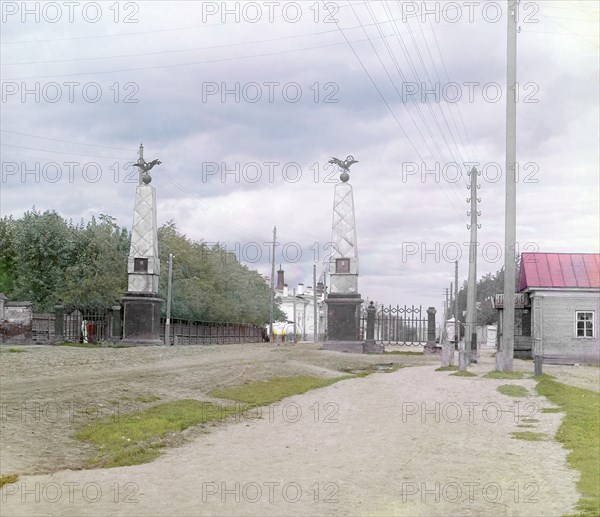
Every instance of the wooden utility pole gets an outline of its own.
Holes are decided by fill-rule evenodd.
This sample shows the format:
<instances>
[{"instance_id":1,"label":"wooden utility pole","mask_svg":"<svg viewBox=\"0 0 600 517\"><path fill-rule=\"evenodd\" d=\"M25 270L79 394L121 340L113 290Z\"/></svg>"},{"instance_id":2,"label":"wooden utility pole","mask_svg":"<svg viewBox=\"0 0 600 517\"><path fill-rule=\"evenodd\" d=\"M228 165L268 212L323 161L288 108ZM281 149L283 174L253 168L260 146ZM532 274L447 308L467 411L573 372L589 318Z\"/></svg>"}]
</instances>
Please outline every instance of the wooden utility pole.
<instances>
[{"instance_id":1,"label":"wooden utility pole","mask_svg":"<svg viewBox=\"0 0 600 517\"><path fill-rule=\"evenodd\" d=\"M518 4L517 0L508 0L507 25L507 94L506 117L505 212L505 242L504 251L505 255L504 274L504 300L501 348L496 357L496 370L501 371L513 371L514 343L514 318L515 304L514 300L515 284L516 199L516 86L517 75L516 71L517 47L517 12Z\"/></svg>"},{"instance_id":2,"label":"wooden utility pole","mask_svg":"<svg viewBox=\"0 0 600 517\"><path fill-rule=\"evenodd\" d=\"M170 324L171 312L172 290L173 259L174 255L170 253L168 263L168 276L167 299L166 315L165 328L165 345L170 346Z\"/></svg>"},{"instance_id":3,"label":"wooden utility pole","mask_svg":"<svg viewBox=\"0 0 600 517\"><path fill-rule=\"evenodd\" d=\"M318 341L318 314L316 284L317 286L316 277L316 264L313 264L313 339L315 343Z\"/></svg>"},{"instance_id":4,"label":"wooden utility pole","mask_svg":"<svg viewBox=\"0 0 600 517\"><path fill-rule=\"evenodd\" d=\"M458 318L458 299L457 301L458 295L458 259L455 263L455 271L454 294L454 307L455 329L455 338L458 346L460 334L459 336L460 328Z\"/></svg>"},{"instance_id":5,"label":"wooden utility pole","mask_svg":"<svg viewBox=\"0 0 600 517\"><path fill-rule=\"evenodd\" d=\"M273 343L273 330L274 308L275 281L275 259L276 237L276 226L273 230L272 255L271 259L272 265L271 271L270 294L269 334L269 341Z\"/></svg>"},{"instance_id":6,"label":"wooden utility pole","mask_svg":"<svg viewBox=\"0 0 600 517\"><path fill-rule=\"evenodd\" d=\"M449 301L449 289L445 287L445 292L446 298L444 308L445 306L444 317L444 324L447 319L449 319L450 308ZM452 288L450 286L450 293Z\"/></svg>"},{"instance_id":7,"label":"wooden utility pole","mask_svg":"<svg viewBox=\"0 0 600 517\"><path fill-rule=\"evenodd\" d=\"M471 221L467 227L470 231L469 262L467 296L467 309L465 331L465 350L467 357L469 363L477 362L477 312L476 308L477 290L477 231L479 226L477 222L477 216L480 215L477 210L477 202L481 200L477 196L477 190L479 187L477 183L478 172L474 166L469 174L471 178L470 193L470 197L469 201L471 205L470 213Z\"/></svg>"}]
</instances>

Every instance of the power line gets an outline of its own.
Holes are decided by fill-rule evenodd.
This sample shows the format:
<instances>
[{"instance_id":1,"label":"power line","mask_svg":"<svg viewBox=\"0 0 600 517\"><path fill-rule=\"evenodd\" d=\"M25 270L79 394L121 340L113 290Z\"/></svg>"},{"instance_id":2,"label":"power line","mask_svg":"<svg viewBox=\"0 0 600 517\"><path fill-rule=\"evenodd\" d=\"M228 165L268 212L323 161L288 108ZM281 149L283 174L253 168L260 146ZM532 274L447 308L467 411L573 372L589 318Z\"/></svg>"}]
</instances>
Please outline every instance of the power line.
<instances>
[{"instance_id":1,"label":"power line","mask_svg":"<svg viewBox=\"0 0 600 517\"><path fill-rule=\"evenodd\" d=\"M7 78L3 80L7 81L11 81L32 79L51 78L107 74L134 71L141 71L163 69L168 69L180 67L240 60L261 57L265 57L309 50L314 50L336 46L345 45L347 42L336 42L327 44L301 48L255 54L243 56L238 56L197 61L185 63L179 63L167 65L161 65L141 67L126 68L113 70L81 72L49 75L38 75L25 77ZM358 40L354 42L367 41L365 40Z\"/></svg>"},{"instance_id":2,"label":"power line","mask_svg":"<svg viewBox=\"0 0 600 517\"><path fill-rule=\"evenodd\" d=\"M105 146L93 144L88 144L80 142L71 141L59 139L28 134L14 131L2 130L0 128L0 132L41 139L45 140L54 141L65 143L69 143L78 145L115 150L121 150L131 152L131 149L116 147Z\"/></svg>"}]
</instances>

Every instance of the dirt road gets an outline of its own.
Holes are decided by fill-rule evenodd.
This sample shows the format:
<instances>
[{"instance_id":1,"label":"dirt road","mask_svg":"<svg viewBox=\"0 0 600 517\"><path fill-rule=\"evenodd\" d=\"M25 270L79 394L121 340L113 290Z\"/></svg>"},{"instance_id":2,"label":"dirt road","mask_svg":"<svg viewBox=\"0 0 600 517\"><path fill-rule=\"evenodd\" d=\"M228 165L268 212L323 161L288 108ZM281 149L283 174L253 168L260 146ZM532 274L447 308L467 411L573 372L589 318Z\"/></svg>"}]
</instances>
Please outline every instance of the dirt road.
<instances>
[{"instance_id":1,"label":"dirt road","mask_svg":"<svg viewBox=\"0 0 600 517\"><path fill-rule=\"evenodd\" d=\"M539 412L550 403L535 395L534 380L499 380L457 377L434 371L440 360L421 356L363 356L318 351L314 345L285 348L263 345L209 347L99 350L55 349L3 355L2 392L10 411L2 421L2 473L53 472L41 475L22 475L17 484L5 486L2 493L2 515L506 515L559 515L571 512L578 498L575 486L578 474L567 467L565 450L552 439L563 414ZM110 401L145 407L147 397L160 396L162 401L190 397L208 400L206 393L216 385L297 373L325 376L339 375L340 370L393 361L417 366L345 381L289 399L264 409L260 419L252 413L233 423L221 423L188 433L186 442L149 464L121 468L89 470L57 470L79 465L94 451L69 438L68 432L84 418L90 418L90 412L75 412L73 418L48 416L25 424L12 413L15 401L89 403L90 396L103 412L116 410ZM496 386L509 383L528 388L529 397L516 399L497 393ZM545 433L547 440L535 442L512 439L511 431L528 430ZM472 371L481 374L493 369L493 359L486 357ZM535 421L533 430L520 428L525 417ZM39 361L40 370L31 367Z\"/></svg>"}]
</instances>

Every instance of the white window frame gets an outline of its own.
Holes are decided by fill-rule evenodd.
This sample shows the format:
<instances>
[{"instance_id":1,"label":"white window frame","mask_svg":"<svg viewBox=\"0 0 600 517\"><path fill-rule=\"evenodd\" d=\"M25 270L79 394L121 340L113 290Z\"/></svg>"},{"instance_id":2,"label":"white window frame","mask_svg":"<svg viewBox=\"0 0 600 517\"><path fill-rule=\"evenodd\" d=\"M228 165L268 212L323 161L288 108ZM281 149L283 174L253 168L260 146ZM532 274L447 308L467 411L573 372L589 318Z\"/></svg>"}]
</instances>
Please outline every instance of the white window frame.
<instances>
[{"instance_id":1,"label":"white window frame","mask_svg":"<svg viewBox=\"0 0 600 517\"><path fill-rule=\"evenodd\" d=\"M575 339L591 339L595 338L596 334L596 324L595 311L591 310L575 310ZM581 313L591 314L592 316L591 323L592 321L592 336L579 336L578 333L577 322L578 324L578 315ZM584 334L585 332L585 325L584 327Z\"/></svg>"}]
</instances>

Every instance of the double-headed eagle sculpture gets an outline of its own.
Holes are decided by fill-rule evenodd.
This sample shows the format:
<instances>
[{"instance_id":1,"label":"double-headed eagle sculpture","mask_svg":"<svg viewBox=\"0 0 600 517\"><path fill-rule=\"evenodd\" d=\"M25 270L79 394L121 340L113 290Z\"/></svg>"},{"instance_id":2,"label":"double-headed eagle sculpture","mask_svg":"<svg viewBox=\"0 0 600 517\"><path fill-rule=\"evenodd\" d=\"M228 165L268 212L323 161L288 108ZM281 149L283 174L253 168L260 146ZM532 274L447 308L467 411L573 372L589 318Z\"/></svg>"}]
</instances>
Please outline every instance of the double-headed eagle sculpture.
<instances>
[{"instance_id":1,"label":"double-headed eagle sculpture","mask_svg":"<svg viewBox=\"0 0 600 517\"><path fill-rule=\"evenodd\" d=\"M143 173L147 174L149 170L151 170L155 165L159 165L162 163L160 160L156 159L150 162L145 162L142 158L141 160L140 158L139 163L135 163L134 166L136 166L140 168Z\"/></svg>"},{"instance_id":2,"label":"double-headed eagle sculpture","mask_svg":"<svg viewBox=\"0 0 600 517\"><path fill-rule=\"evenodd\" d=\"M343 161L337 158L333 157L332 158L328 163L332 164L336 164L342 169L347 172L348 172L350 166L353 164L358 162L352 155L348 155L350 156L347 156L346 160Z\"/></svg>"}]
</instances>

